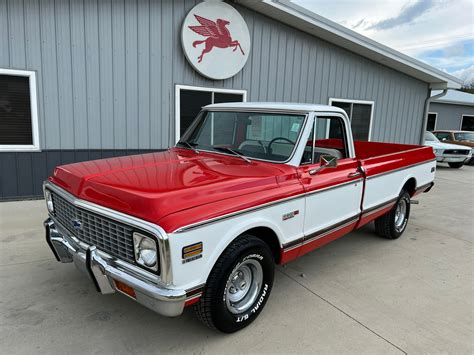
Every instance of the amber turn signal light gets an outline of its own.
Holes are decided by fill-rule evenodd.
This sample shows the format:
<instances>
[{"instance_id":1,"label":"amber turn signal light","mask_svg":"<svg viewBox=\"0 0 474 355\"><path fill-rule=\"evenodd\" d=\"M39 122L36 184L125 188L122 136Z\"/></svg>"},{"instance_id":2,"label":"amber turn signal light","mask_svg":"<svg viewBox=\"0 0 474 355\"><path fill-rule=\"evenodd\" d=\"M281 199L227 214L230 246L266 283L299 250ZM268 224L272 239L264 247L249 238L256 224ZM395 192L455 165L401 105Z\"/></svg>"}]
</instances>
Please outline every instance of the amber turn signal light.
<instances>
[{"instance_id":1,"label":"amber turn signal light","mask_svg":"<svg viewBox=\"0 0 474 355\"><path fill-rule=\"evenodd\" d=\"M134 289L126 284L120 281L114 279L115 284L118 290L131 297L135 299L136 299L136 295Z\"/></svg>"}]
</instances>

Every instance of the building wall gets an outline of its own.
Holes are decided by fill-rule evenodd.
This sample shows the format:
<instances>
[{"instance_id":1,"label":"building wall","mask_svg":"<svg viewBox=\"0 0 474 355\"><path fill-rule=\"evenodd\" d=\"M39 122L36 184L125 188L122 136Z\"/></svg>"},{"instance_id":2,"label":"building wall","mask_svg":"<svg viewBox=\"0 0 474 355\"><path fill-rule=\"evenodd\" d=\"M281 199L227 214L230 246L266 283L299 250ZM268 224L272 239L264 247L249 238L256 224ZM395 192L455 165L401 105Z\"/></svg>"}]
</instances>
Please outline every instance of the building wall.
<instances>
[{"instance_id":1,"label":"building wall","mask_svg":"<svg viewBox=\"0 0 474 355\"><path fill-rule=\"evenodd\" d=\"M248 101L282 101L320 103L327 104L330 97L375 101L371 140L416 143L420 134L424 101L427 95L427 84L388 68L242 7L234 4L247 22L252 40L250 56L244 69L234 77L223 81L212 81L201 76L187 63L180 44L181 23L187 13L198 1L118 0L41 0L0 0L0 68L37 70L41 153L0 153L1 179L0 198L40 194L39 183L50 173L53 165L76 159L85 156L81 152L100 152L101 156L121 152L163 149L174 143L174 88L176 84L243 89L248 90ZM55 162L45 164L40 174L35 166L49 159ZM58 158L50 159L49 153L59 154ZM25 180L35 182L28 188Z\"/></svg>"},{"instance_id":2,"label":"building wall","mask_svg":"<svg viewBox=\"0 0 474 355\"><path fill-rule=\"evenodd\" d=\"M438 113L436 125L436 129L459 130L461 126L462 115L474 115L474 106L462 105L449 104L441 103L430 103L429 112Z\"/></svg>"}]
</instances>

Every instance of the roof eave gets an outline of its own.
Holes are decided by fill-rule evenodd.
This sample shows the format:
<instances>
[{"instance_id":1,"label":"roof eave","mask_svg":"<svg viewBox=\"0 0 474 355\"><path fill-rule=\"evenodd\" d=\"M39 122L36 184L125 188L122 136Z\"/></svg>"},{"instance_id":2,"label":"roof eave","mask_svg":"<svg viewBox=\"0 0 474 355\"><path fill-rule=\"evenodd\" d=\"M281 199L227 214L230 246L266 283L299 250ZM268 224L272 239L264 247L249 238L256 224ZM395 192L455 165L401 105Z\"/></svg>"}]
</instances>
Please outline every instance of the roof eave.
<instances>
[{"instance_id":1,"label":"roof eave","mask_svg":"<svg viewBox=\"0 0 474 355\"><path fill-rule=\"evenodd\" d=\"M463 106L474 106L474 103L472 102L468 102L449 100L441 100L440 99L432 101L432 103L447 104Z\"/></svg>"},{"instance_id":2,"label":"roof eave","mask_svg":"<svg viewBox=\"0 0 474 355\"><path fill-rule=\"evenodd\" d=\"M347 49L359 55L413 77L429 84L431 89L445 89L449 88L456 89L460 88L462 84L461 80L395 50L370 39L297 5L286 0L263 0L259 1L251 0L234 0L238 3L300 30L339 46Z\"/></svg>"}]
</instances>

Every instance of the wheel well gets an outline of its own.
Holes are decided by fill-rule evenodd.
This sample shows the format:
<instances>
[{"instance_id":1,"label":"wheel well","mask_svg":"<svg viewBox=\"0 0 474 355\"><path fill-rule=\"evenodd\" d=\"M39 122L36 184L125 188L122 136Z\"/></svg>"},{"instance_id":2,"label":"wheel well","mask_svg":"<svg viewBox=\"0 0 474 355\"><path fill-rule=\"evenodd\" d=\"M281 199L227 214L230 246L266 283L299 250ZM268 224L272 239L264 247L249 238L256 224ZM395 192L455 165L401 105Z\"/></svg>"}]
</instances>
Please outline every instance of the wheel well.
<instances>
[{"instance_id":1,"label":"wheel well","mask_svg":"<svg viewBox=\"0 0 474 355\"><path fill-rule=\"evenodd\" d=\"M281 257L280 243L278 238L275 232L271 228L265 227L256 227L251 229L244 232L243 234L250 234L260 239L268 245L274 257L275 263L279 264Z\"/></svg>"},{"instance_id":2,"label":"wheel well","mask_svg":"<svg viewBox=\"0 0 474 355\"><path fill-rule=\"evenodd\" d=\"M407 190L411 197L412 196L413 196L415 192L416 188L416 182L415 178L412 177L404 184L403 189Z\"/></svg>"}]
</instances>

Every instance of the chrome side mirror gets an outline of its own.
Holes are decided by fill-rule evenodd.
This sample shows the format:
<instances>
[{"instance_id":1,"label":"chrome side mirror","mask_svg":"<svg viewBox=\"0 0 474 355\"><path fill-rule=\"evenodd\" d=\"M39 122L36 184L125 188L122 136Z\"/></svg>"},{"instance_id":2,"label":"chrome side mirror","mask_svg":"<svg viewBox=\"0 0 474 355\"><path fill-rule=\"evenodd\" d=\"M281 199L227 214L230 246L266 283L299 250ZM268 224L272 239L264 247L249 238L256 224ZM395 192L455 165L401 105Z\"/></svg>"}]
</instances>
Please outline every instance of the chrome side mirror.
<instances>
[{"instance_id":1,"label":"chrome side mirror","mask_svg":"<svg viewBox=\"0 0 474 355\"><path fill-rule=\"evenodd\" d=\"M308 172L310 175L314 175L325 168L336 168L337 166L337 158L331 155L326 155L324 154L320 156L320 163L319 161L320 166L318 168L309 170Z\"/></svg>"}]
</instances>

